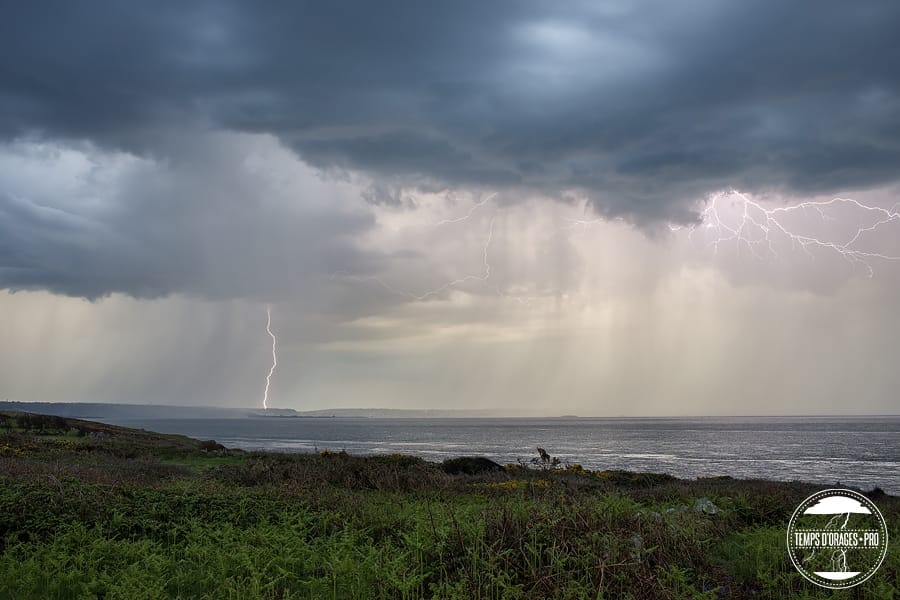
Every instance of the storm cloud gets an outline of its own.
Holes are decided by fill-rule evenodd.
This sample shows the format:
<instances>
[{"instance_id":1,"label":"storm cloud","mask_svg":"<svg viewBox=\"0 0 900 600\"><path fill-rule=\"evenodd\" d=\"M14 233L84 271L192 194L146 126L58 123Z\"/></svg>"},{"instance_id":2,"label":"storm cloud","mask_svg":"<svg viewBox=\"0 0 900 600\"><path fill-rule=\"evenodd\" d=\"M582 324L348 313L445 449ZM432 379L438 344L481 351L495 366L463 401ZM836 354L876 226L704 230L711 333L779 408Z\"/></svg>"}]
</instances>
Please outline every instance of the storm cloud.
<instances>
[{"instance_id":1,"label":"storm cloud","mask_svg":"<svg viewBox=\"0 0 900 600\"><path fill-rule=\"evenodd\" d=\"M55 293L92 299L118 292L139 298L157 298L177 292L212 299L250 298L261 301L289 297L325 304L319 284L335 271L355 272L376 267L383 258L377 250L361 251L355 241L373 226L373 215L353 208L359 204L359 191L352 185L325 181L270 136L229 133L173 134L166 138L164 160L99 149L89 144L59 145L25 141L0 146L0 178L5 183L0 195L0 286L13 290L46 289Z\"/></svg>"},{"instance_id":2,"label":"storm cloud","mask_svg":"<svg viewBox=\"0 0 900 600\"><path fill-rule=\"evenodd\" d=\"M284 2L99 0L7 2L0 23L0 310L0 392L11 399L256 405L272 358L267 313L278 336L279 368L272 382L273 407L494 408L591 415L895 413L900 275L900 2L658 0L639 2Z\"/></svg>"},{"instance_id":3,"label":"storm cloud","mask_svg":"<svg viewBox=\"0 0 900 600\"><path fill-rule=\"evenodd\" d=\"M10 139L26 135L78 139L142 155L160 153L155 135L161 124L273 134L316 168L367 172L387 186L467 186L540 192L555 198L571 192L585 196L599 214L645 224L692 221L704 193L731 186L753 192L832 193L896 182L900 160L900 7L895 2L798 4L773 1L738 3L693 0L686 2L305 3L163 2L151 5L123 2L32 2L11 4L0 27L0 133Z\"/></svg>"}]
</instances>

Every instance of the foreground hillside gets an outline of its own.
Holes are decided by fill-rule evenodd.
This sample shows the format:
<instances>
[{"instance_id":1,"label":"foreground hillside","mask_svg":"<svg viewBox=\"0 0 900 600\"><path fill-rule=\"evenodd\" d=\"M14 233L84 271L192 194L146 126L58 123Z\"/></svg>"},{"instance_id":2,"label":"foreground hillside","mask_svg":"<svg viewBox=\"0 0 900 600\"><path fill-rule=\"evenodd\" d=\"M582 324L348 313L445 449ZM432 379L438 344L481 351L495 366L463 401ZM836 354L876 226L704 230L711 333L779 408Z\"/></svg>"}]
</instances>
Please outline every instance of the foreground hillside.
<instances>
[{"instance_id":1,"label":"foreground hillside","mask_svg":"<svg viewBox=\"0 0 900 600\"><path fill-rule=\"evenodd\" d=\"M900 552L894 542L880 571L869 581L849 592L830 592L809 584L793 569L785 551L785 526L796 505L818 487L802 484L716 479L681 481L667 476L561 468L548 458L500 469L489 461L460 460L438 465L407 456L356 457L340 453L290 455L231 451L215 443L41 415L0 412L0 598L501 598L894 598L900 578ZM876 493L873 497L887 520L893 541L900 538L900 499Z\"/></svg>"}]
</instances>

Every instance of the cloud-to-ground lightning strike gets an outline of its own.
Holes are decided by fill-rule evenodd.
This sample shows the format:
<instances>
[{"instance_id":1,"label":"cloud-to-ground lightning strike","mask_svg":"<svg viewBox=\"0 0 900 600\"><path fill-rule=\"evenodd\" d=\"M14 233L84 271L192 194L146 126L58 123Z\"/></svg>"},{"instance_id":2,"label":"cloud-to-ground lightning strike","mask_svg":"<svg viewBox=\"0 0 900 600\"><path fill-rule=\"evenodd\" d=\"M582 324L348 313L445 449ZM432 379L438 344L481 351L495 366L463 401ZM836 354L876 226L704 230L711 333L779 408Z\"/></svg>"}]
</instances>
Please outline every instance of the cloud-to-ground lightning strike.
<instances>
[{"instance_id":1,"label":"cloud-to-ground lightning strike","mask_svg":"<svg viewBox=\"0 0 900 600\"><path fill-rule=\"evenodd\" d=\"M267 316L266 331L271 338L272 342L272 364L266 378L263 400L263 409L268 410L268 396L270 387L271 379L277 365L276 338L271 329L271 309L267 305L266 312Z\"/></svg>"},{"instance_id":2,"label":"cloud-to-ground lightning strike","mask_svg":"<svg viewBox=\"0 0 900 600\"><path fill-rule=\"evenodd\" d=\"M839 198L823 201L809 201L787 206L767 208L740 192L730 191L716 194L711 197L708 205L701 214L702 222L690 228L689 238L693 239L693 235L701 228L714 234L709 244L716 252L722 243L733 242L748 249L756 258L763 258L766 254L777 257L775 236L779 236L812 257L812 248L832 252L854 264L864 266L870 278L874 273L872 262L877 260L900 261L900 256L862 249L856 246L866 234L873 232L892 222L900 222L899 204L889 209L862 203L854 199ZM858 226L842 241L798 233L784 222L784 217L800 212L816 212L822 221L836 221L828 211L838 207L845 207L873 217L874 221L865 226ZM720 204L727 200L739 204L739 216L736 224L729 224L720 213Z\"/></svg>"}]
</instances>

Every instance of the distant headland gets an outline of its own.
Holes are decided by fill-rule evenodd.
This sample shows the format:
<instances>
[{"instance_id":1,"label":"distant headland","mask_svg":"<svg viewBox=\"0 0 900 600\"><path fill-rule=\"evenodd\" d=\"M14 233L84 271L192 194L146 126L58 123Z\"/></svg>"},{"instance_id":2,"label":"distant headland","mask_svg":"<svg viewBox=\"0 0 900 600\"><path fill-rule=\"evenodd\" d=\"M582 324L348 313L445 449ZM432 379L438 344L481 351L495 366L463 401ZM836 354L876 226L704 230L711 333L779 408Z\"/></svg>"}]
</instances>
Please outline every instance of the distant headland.
<instances>
[{"instance_id":1,"label":"distant headland","mask_svg":"<svg viewBox=\"0 0 900 600\"><path fill-rule=\"evenodd\" d=\"M539 414L523 411L519 414L510 415L509 411L493 410L415 409L361 408L340 408L303 411L287 408L237 408L202 406L183 406L160 404L134 404L0 401L0 410L28 412L42 414L51 414L69 418L94 419L224 418L264 417L269 418L392 418L396 419L472 418L535 417ZM571 414L560 418L577 418Z\"/></svg>"}]
</instances>

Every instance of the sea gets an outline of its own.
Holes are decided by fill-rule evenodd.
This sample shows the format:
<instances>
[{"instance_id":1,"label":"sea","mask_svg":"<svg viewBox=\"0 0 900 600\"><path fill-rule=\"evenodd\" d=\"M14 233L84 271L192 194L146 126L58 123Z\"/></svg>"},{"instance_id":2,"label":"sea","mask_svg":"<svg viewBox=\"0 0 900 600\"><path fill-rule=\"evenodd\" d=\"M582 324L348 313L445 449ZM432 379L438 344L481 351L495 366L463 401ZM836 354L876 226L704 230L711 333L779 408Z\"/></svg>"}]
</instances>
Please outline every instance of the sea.
<instances>
[{"instance_id":1,"label":"sea","mask_svg":"<svg viewBox=\"0 0 900 600\"><path fill-rule=\"evenodd\" d=\"M866 490L877 487L893 495L900 495L900 416L866 417L801 417L607 418L429 418L284 417L212 418L122 418L102 420L114 424L213 440L232 448L286 452L346 451L357 455L410 454L434 461L460 456L480 455L505 464L533 459L539 446L566 464L576 463L590 469L618 469L669 474L682 478L729 476L737 478L811 482L824 485L851 486Z\"/></svg>"}]
</instances>

